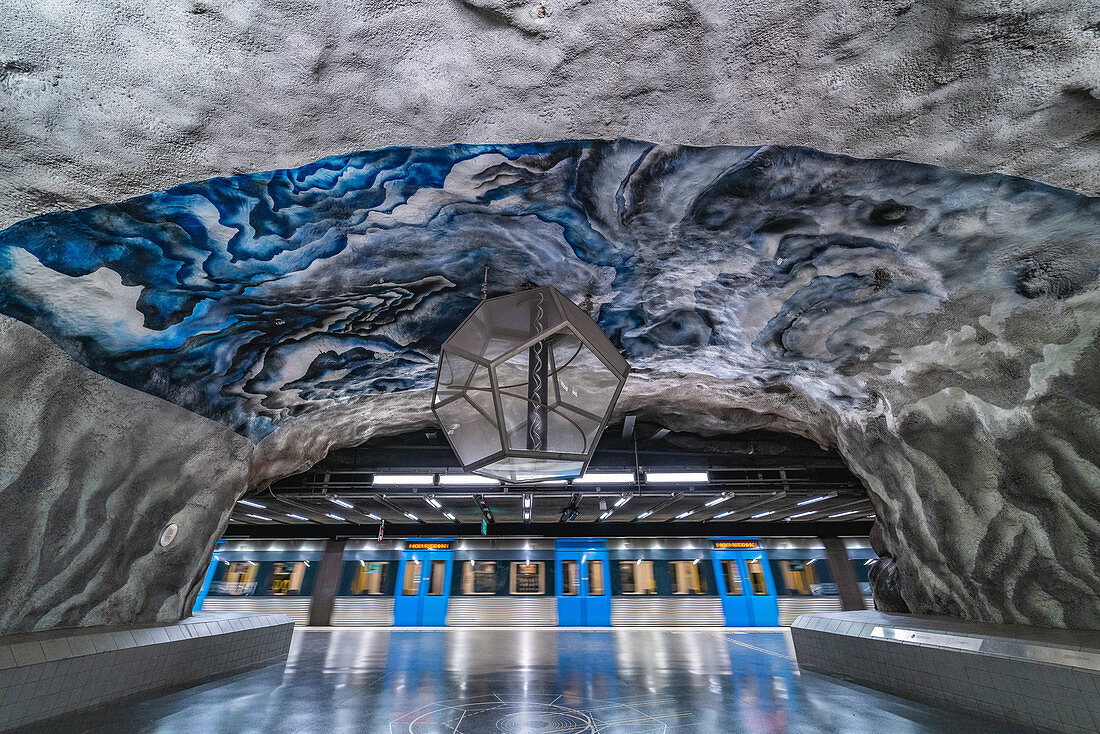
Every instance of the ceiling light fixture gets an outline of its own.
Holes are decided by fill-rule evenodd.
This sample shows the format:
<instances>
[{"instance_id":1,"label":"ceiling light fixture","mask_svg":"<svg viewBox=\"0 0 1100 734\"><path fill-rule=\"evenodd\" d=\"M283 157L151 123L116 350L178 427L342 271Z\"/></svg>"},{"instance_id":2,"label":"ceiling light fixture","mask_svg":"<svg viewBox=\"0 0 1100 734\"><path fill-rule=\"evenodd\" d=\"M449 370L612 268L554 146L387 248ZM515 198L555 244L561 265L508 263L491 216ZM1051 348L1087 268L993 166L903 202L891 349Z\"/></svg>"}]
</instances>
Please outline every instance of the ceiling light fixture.
<instances>
[{"instance_id":1,"label":"ceiling light fixture","mask_svg":"<svg viewBox=\"0 0 1100 734\"><path fill-rule=\"evenodd\" d=\"M327 513L326 512L326 517L327 517L340 521L346 521L346 518L343 517L335 514Z\"/></svg>"},{"instance_id":2,"label":"ceiling light fixture","mask_svg":"<svg viewBox=\"0 0 1100 734\"><path fill-rule=\"evenodd\" d=\"M815 497L798 502L797 505L800 506L818 502L830 498L831 496L835 496L835 493L828 495L824 495Z\"/></svg>"},{"instance_id":3,"label":"ceiling light fixture","mask_svg":"<svg viewBox=\"0 0 1100 734\"><path fill-rule=\"evenodd\" d=\"M709 483L709 474L705 472L648 472L644 475L646 483L657 484L686 483Z\"/></svg>"},{"instance_id":4,"label":"ceiling light fixture","mask_svg":"<svg viewBox=\"0 0 1100 734\"><path fill-rule=\"evenodd\" d=\"M273 518L258 515L254 514L249 514L246 516L261 520L271 521L272 519Z\"/></svg>"},{"instance_id":5,"label":"ceiling light fixture","mask_svg":"<svg viewBox=\"0 0 1100 734\"><path fill-rule=\"evenodd\" d=\"M573 480L574 484L632 484L636 481L634 475L630 473L593 473L589 472Z\"/></svg>"},{"instance_id":6,"label":"ceiling light fixture","mask_svg":"<svg viewBox=\"0 0 1100 734\"><path fill-rule=\"evenodd\" d=\"M614 508L618 508L624 505L631 499L631 495L624 495L618 500L614 504Z\"/></svg>"},{"instance_id":7,"label":"ceiling light fixture","mask_svg":"<svg viewBox=\"0 0 1100 734\"><path fill-rule=\"evenodd\" d=\"M793 519L810 515L816 513L816 511L808 511L792 515L787 519Z\"/></svg>"},{"instance_id":8,"label":"ceiling light fixture","mask_svg":"<svg viewBox=\"0 0 1100 734\"><path fill-rule=\"evenodd\" d=\"M433 496L429 496L425 498L427 503L434 507L438 509L442 507L441 503L439 503Z\"/></svg>"},{"instance_id":9,"label":"ceiling light fixture","mask_svg":"<svg viewBox=\"0 0 1100 734\"><path fill-rule=\"evenodd\" d=\"M419 521L420 519L418 516L412 513L408 512L404 512L404 515L408 518L414 521Z\"/></svg>"},{"instance_id":10,"label":"ceiling light fixture","mask_svg":"<svg viewBox=\"0 0 1100 734\"><path fill-rule=\"evenodd\" d=\"M428 486L433 485L434 475L403 475L375 474L373 480L373 486L416 486L421 485Z\"/></svg>"},{"instance_id":11,"label":"ceiling light fixture","mask_svg":"<svg viewBox=\"0 0 1100 734\"><path fill-rule=\"evenodd\" d=\"M682 513L676 516L674 519L682 519L687 517L693 514L695 510L690 510Z\"/></svg>"},{"instance_id":12,"label":"ceiling light fixture","mask_svg":"<svg viewBox=\"0 0 1100 734\"><path fill-rule=\"evenodd\" d=\"M612 511L608 510L599 516L599 520L604 520L608 518L612 513Z\"/></svg>"},{"instance_id":13,"label":"ceiling light fixture","mask_svg":"<svg viewBox=\"0 0 1100 734\"><path fill-rule=\"evenodd\" d=\"M266 506L249 500L242 499L237 501L240 504L260 509L266 509Z\"/></svg>"},{"instance_id":14,"label":"ceiling light fixture","mask_svg":"<svg viewBox=\"0 0 1100 734\"><path fill-rule=\"evenodd\" d=\"M646 511L640 514L636 519L639 520L644 519L652 515L653 511L651 509L650 511Z\"/></svg>"},{"instance_id":15,"label":"ceiling light fixture","mask_svg":"<svg viewBox=\"0 0 1100 734\"><path fill-rule=\"evenodd\" d=\"M719 504L728 500L730 498L727 496L721 496L707 502L704 506L707 507L711 507Z\"/></svg>"},{"instance_id":16,"label":"ceiling light fixture","mask_svg":"<svg viewBox=\"0 0 1100 734\"><path fill-rule=\"evenodd\" d=\"M856 511L846 511L838 513L834 514L828 516L831 518L840 517L855 514Z\"/></svg>"},{"instance_id":17,"label":"ceiling light fixture","mask_svg":"<svg viewBox=\"0 0 1100 734\"><path fill-rule=\"evenodd\" d=\"M727 511L714 516L713 520L714 519L718 519L734 514L735 511Z\"/></svg>"},{"instance_id":18,"label":"ceiling light fixture","mask_svg":"<svg viewBox=\"0 0 1100 734\"><path fill-rule=\"evenodd\" d=\"M442 346L432 400L432 410L465 471L514 483L581 477L588 465L631 368L589 315L551 286L489 299L484 298Z\"/></svg>"},{"instance_id":19,"label":"ceiling light fixture","mask_svg":"<svg viewBox=\"0 0 1100 734\"><path fill-rule=\"evenodd\" d=\"M290 513L286 516L295 519L306 521L308 521L308 518L303 516L291 513Z\"/></svg>"},{"instance_id":20,"label":"ceiling light fixture","mask_svg":"<svg viewBox=\"0 0 1100 734\"><path fill-rule=\"evenodd\" d=\"M759 513L752 515L750 519L755 519L763 517L774 514L777 511L767 511Z\"/></svg>"},{"instance_id":21,"label":"ceiling light fixture","mask_svg":"<svg viewBox=\"0 0 1100 734\"><path fill-rule=\"evenodd\" d=\"M354 505L352 504L334 497L330 497L329 500L334 503L341 506L346 507L344 508L354 509Z\"/></svg>"}]
</instances>

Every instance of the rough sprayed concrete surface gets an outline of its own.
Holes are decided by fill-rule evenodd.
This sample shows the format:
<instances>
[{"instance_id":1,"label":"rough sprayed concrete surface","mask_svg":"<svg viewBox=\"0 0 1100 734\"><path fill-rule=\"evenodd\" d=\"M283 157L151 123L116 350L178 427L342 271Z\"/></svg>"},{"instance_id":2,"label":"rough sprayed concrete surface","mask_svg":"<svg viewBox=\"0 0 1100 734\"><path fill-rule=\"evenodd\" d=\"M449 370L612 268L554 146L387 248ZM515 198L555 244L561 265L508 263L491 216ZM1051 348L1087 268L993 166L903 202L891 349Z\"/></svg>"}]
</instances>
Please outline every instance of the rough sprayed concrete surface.
<instances>
[{"instance_id":1,"label":"rough sprayed concrete surface","mask_svg":"<svg viewBox=\"0 0 1100 734\"><path fill-rule=\"evenodd\" d=\"M157 425L156 409L176 422L183 405L261 440L242 479L239 460L204 453L204 475L172 479L171 468L210 441L245 447L239 434L197 431L194 441L157 440L169 476L154 491L178 500L218 477L221 498L206 540L192 545L193 559L146 592L139 609L155 614L190 585L235 493L304 469L333 448L428 426L426 387L434 374L433 351L477 300L483 261L494 264L493 289L513 291L527 278L558 284L571 298L599 303L600 323L635 366L619 407L678 430L718 433L759 428L789 431L838 448L869 487L879 518L873 538L877 551L897 559L885 581L915 611L1054 626L1100 627L1097 339L1100 331L1100 200L1000 176L976 177L912 164L839 158L804 149L689 149L630 141L567 141L533 146L399 150L341 156L308 168L197 184L118 205L30 220L0 233L0 306L46 333L74 358L176 404L114 387L87 411ZM25 410L44 440L79 453L111 436L68 439L64 423L43 411L92 400L67 374L45 375L51 394L25 396ZM73 465L93 472L150 460L121 441ZM171 507L166 505L115 559L143 565ZM83 602L89 610L116 603L111 579L87 583ZM53 537L52 524L67 521L46 499L36 507L47 525L22 541ZM114 492L113 476L80 480L89 502ZM52 358L32 357L5 386L13 391ZM67 602L45 597L42 609ZM32 615L13 623L40 624Z\"/></svg>"},{"instance_id":2,"label":"rough sprayed concrete surface","mask_svg":"<svg viewBox=\"0 0 1100 734\"><path fill-rule=\"evenodd\" d=\"M881 2L621 2L478 0L335 0L287 2L48 0L0 0L0 180L5 181L0 228L28 216L111 201L211 176L295 166L332 154L388 146L628 137L680 144L803 144L830 152L928 162L970 172L1004 171L1087 193L1100 192L1100 32L1095 3L1066 0L1027 3L888 0Z\"/></svg>"},{"instance_id":3,"label":"rough sprayed concrete surface","mask_svg":"<svg viewBox=\"0 0 1100 734\"><path fill-rule=\"evenodd\" d=\"M0 634L61 627L177 621L189 612L210 554L238 494L246 488L253 444L213 421L109 380L76 363L34 328L0 315L0 493L4 506L0 548ZM179 525L178 537L167 547L159 546L160 533L170 522Z\"/></svg>"}]
</instances>

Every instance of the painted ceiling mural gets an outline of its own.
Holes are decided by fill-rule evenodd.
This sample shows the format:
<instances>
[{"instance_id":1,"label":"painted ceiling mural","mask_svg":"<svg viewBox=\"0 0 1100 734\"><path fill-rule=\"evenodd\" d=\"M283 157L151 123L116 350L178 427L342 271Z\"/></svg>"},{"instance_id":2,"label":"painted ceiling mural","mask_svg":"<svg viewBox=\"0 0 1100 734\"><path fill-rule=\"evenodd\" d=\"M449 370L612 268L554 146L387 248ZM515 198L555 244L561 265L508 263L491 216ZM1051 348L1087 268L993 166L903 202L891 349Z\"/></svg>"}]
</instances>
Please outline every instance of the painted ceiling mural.
<instances>
[{"instance_id":1,"label":"painted ceiling mural","mask_svg":"<svg viewBox=\"0 0 1100 734\"><path fill-rule=\"evenodd\" d=\"M621 140L386 149L331 157L300 168L210 179L112 204L25 220L0 233L0 311L36 327L84 365L123 384L161 397L258 440L296 415L368 394L431 387L439 345L476 305L486 264L493 294L550 283L590 310L637 370L699 372L722 378L799 381L834 405L876 400L878 383L905 381L916 363L928 362L966 389L968 371L989 360L1018 361L1005 334L1013 306L1038 298L1057 302L1093 288L1097 277L1100 200L1003 175L970 175L907 162L853 159L808 149L763 146L694 148ZM964 329L943 316L951 302L986 316Z\"/></svg>"}]
</instances>

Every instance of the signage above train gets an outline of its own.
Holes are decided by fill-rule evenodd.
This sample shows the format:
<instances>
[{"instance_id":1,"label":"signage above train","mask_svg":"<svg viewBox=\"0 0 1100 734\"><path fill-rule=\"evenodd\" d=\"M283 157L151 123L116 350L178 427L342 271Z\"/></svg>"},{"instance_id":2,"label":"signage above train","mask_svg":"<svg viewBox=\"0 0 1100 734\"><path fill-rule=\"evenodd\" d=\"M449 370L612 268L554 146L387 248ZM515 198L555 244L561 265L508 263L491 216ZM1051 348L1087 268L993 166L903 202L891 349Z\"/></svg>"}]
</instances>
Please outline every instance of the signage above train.
<instances>
[{"instance_id":1,"label":"signage above train","mask_svg":"<svg viewBox=\"0 0 1100 734\"><path fill-rule=\"evenodd\" d=\"M409 540L406 545L406 550L452 550L452 541L448 540L431 540L417 541Z\"/></svg>"},{"instance_id":2,"label":"signage above train","mask_svg":"<svg viewBox=\"0 0 1100 734\"><path fill-rule=\"evenodd\" d=\"M755 549L760 548L759 542L754 540L713 540L713 549L731 550L736 549Z\"/></svg>"}]
</instances>

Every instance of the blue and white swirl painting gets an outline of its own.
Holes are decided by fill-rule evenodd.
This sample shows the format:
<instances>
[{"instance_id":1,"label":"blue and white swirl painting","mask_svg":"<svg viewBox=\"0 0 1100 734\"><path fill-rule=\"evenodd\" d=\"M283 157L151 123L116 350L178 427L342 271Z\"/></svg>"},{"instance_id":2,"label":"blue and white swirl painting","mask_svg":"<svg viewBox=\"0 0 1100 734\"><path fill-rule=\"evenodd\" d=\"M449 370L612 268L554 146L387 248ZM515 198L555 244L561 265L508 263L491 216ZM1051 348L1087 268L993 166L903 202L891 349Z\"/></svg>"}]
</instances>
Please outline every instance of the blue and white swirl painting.
<instances>
[{"instance_id":1,"label":"blue and white swirl painting","mask_svg":"<svg viewBox=\"0 0 1100 734\"><path fill-rule=\"evenodd\" d=\"M439 346L476 304L487 265L491 295L550 283L590 310L634 366L752 379L812 373L832 381L837 393L857 400L873 379L897 371L890 336L901 318L917 324L969 292L1003 304L1035 298L1064 299L1096 286L1100 200L1017 178L968 174L898 161L859 160L804 148L668 146L629 140L385 149L331 157L299 168L211 179L111 204L28 219L0 233L0 312L33 325L84 365L110 378L211 418L256 441L298 414L372 394L430 387Z\"/></svg>"}]
</instances>

